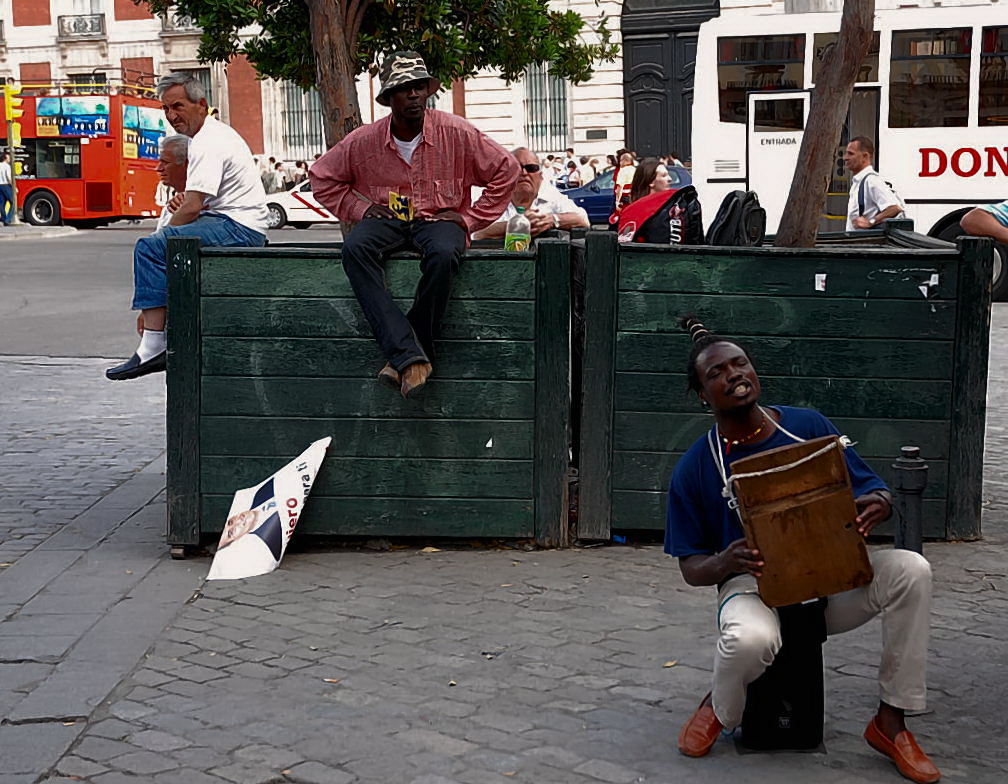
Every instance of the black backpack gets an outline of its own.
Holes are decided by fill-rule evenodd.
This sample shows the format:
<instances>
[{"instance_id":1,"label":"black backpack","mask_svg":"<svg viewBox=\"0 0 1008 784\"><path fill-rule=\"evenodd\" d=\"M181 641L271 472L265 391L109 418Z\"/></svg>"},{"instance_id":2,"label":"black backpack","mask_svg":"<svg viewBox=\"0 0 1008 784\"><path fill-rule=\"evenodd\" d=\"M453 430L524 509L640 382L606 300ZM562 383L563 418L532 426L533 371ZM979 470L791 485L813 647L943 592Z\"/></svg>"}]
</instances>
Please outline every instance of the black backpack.
<instances>
[{"instance_id":1,"label":"black backpack","mask_svg":"<svg viewBox=\"0 0 1008 784\"><path fill-rule=\"evenodd\" d=\"M736 190L728 194L724 199L707 233L707 244L722 246L757 246L762 244L766 229L766 211L760 206L757 194L753 191Z\"/></svg>"}]
</instances>

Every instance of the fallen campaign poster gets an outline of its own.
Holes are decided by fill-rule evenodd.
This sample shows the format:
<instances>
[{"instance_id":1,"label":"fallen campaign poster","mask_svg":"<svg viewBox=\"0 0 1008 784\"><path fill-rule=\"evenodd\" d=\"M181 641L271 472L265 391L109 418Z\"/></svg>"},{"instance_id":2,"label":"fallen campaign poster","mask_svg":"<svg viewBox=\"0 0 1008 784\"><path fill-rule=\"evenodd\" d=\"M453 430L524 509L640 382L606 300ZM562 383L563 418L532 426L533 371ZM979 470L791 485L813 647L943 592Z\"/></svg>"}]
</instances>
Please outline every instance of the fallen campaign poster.
<instances>
[{"instance_id":1,"label":"fallen campaign poster","mask_svg":"<svg viewBox=\"0 0 1008 784\"><path fill-rule=\"evenodd\" d=\"M237 579L265 574L277 569L299 519L331 439L327 437L313 443L299 456L257 486L236 491L207 579Z\"/></svg>"}]
</instances>

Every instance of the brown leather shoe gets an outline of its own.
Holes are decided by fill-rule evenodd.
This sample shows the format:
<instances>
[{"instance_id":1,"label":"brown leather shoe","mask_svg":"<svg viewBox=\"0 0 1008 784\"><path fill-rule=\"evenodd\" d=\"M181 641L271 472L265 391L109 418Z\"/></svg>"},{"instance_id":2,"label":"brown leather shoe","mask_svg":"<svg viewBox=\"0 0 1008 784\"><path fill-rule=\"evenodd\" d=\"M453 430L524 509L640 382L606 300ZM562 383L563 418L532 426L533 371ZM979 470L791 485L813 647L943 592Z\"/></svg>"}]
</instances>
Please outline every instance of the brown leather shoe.
<instances>
[{"instance_id":1,"label":"brown leather shoe","mask_svg":"<svg viewBox=\"0 0 1008 784\"><path fill-rule=\"evenodd\" d=\"M708 753L724 728L715 715L710 701L711 693L708 693L690 719L683 727L678 738L678 748L682 754L692 757L702 757Z\"/></svg>"},{"instance_id":2,"label":"brown leather shoe","mask_svg":"<svg viewBox=\"0 0 1008 784\"><path fill-rule=\"evenodd\" d=\"M386 364L379 372L377 378L380 383L398 391L401 385L401 381L400 374L390 364Z\"/></svg>"},{"instance_id":3,"label":"brown leather shoe","mask_svg":"<svg viewBox=\"0 0 1008 784\"><path fill-rule=\"evenodd\" d=\"M401 374L401 393L404 398L408 398L415 395L426 383L432 371L432 365L428 362L418 362L408 366Z\"/></svg>"},{"instance_id":4,"label":"brown leather shoe","mask_svg":"<svg viewBox=\"0 0 1008 784\"><path fill-rule=\"evenodd\" d=\"M866 728L864 736L870 746L892 759L900 773L906 778L920 784L930 784L939 780L941 776L940 772L918 745L912 733L906 730L899 732L892 741L880 730L875 716Z\"/></svg>"}]
</instances>

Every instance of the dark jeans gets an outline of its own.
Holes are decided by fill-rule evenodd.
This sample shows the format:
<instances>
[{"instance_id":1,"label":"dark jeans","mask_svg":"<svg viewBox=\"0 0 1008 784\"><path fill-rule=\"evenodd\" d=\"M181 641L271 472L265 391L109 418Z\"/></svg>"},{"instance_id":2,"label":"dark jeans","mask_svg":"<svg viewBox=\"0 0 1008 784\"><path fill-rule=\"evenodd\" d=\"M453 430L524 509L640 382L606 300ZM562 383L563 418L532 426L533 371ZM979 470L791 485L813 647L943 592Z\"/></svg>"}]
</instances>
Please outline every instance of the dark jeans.
<instances>
[{"instance_id":1,"label":"dark jeans","mask_svg":"<svg viewBox=\"0 0 1008 784\"><path fill-rule=\"evenodd\" d=\"M413 363L434 360L433 345L449 300L452 277L457 273L466 243L466 233L460 226L449 221L433 221L418 219L408 222L389 219L365 218L357 224L345 240L342 254L344 270L382 351L391 365L400 372ZM421 254L421 275L412 308L404 315L395 303L386 285L382 261L390 254L402 250L415 250Z\"/></svg>"}]
</instances>

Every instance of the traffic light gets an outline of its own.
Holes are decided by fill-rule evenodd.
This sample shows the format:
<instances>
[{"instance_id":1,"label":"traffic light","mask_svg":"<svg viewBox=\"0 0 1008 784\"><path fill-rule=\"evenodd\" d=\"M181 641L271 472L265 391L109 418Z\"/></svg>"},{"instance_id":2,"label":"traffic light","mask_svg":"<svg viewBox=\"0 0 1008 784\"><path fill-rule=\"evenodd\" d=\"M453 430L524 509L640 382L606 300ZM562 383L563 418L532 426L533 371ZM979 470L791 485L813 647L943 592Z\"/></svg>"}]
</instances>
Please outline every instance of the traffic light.
<instances>
[{"instance_id":1,"label":"traffic light","mask_svg":"<svg viewBox=\"0 0 1008 784\"><path fill-rule=\"evenodd\" d=\"M19 118L23 115L23 110L21 107L24 99L20 97L21 92L21 88L9 85L4 85L5 118L9 123Z\"/></svg>"}]
</instances>

